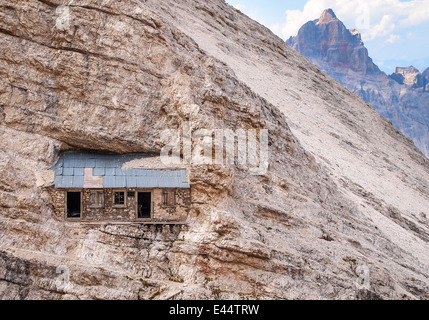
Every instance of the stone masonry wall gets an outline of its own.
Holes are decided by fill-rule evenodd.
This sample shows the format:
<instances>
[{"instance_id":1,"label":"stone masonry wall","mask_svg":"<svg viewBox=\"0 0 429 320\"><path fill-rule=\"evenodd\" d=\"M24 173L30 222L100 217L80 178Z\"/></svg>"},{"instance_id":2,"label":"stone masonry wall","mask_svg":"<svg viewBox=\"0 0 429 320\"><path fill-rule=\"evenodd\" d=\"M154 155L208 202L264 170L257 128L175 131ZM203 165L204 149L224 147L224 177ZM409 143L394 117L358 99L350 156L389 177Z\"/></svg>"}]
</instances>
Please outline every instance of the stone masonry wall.
<instances>
[{"instance_id":1,"label":"stone masonry wall","mask_svg":"<svg viewBox=\"0 0 429 320\"><path fill-rule=\"evenodd\" d=\"M191 204L191 200L190 189L175 189L176 195L176 205L172 207L164 206L162 200L163 199L162 195L164 190L160 189L154 189L152 202L153 200L154 209L153 218L160 221L167 220L175 220L182 221L186 220L188 214L190 209Z\"/></svg>"},{"instance_id":2,"label":"stone masonry wall","mask_svg":"<svg viewBox=\"0 0 429 320\"><path fill-rule=\"evenodd\" d=\"M127 197L127 191L125 191L125 195L126 199L124 207L117 207L113 205L113 191L123 191L118 189L103 189L98 191L104 191L104 207L98 208L91 207L91 191L97 191L99 190L85 189L83 191L82 220L89 221L101 221L105 220L110 221L126 221L133 220L135 216L135 204L134 197Z\"/></svg>"},{"instance_id":3,"label":"stone masonry wall","mask_svg":"<svg viewBox=\"0 0 429 320\"><path fill-rule=\"evenodd\" d=\"M65 212L66 204L66 191L82 191L82 208L81 217L78 221L96 222L99 221L138 221L136 212L137 206L137 192L152 192L152 219L149 221L160 222L166 222L170 221L179 222L185 221L189 212L191 205L190 189L172 189L168 191L175 191L176 195L175 206L164 206L162 202L164 189L152 189L148 190L138 189L125 189L126 203L124 207L117 207L113 206L113 192L117 190L124 190L122 189L99 189L104 192L104 208L95 208L91 207L91 191L95 191L95 189L71 190L65 190L52 188L48 188L48 190L53 208L55 213L55 217L59 220L67 220ZM135 196L128 196L129 192Z\"/></svg>"}]
</instances>

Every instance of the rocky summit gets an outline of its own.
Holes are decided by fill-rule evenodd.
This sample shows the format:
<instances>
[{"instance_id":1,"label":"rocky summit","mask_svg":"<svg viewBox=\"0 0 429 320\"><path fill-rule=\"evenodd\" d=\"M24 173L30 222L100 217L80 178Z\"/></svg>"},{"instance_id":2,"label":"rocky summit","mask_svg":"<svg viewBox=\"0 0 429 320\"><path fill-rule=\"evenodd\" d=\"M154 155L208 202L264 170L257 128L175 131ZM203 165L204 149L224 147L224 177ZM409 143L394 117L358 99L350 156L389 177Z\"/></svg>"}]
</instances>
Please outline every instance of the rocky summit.
<instances>
[{"instance_id":1,"label":"rocky summit","mask_svg":"<svg viewBox=\"0 0 429 320\"><path fill-rule=\"evenodd\" d=\"M264 27L220 0L199 1L176 0L123 0L25 1L3 0L0 9L0 299L429 299L429 161L408 138L364 101L322 71ZM266 170L253 175L241 164L179 163L168 166L158 160L166 142L162 134L185 127L204 138L203 130L243 130L268 131L268 159ZM339 28L332 12L323 17L341 41L336 50L329 50L333 62L343 49L352 53L339 64L382 78L383 76L371 62L358 36ZM186 220L178 222L145 220L133 221L133 211L151 218L163 207L163 215L174 214L175 206L186 201ZM169 187L186 185L186 198L156 190L154 204L149 201L151 192L146 192L142 210L137 186L162 188L161 180ZM92 221L77 218L91 208ZM362 90L376 97L369 84L363 84ZM187 174L173 177L175 165ZM193 150L200 154L197 143L190 144ZM317 26L310 24L306 27L316 32ZM392 79L396 89L402 86Z\"/></svg>"},{"instance_id":2,"label":"rocky summit","mask_svg":"<svg viewBox=\"0 0 429 320\"><path fill-rule=\"evenodd\" d=\"M333 10L329 9L324 11L319 19L307 22L299 31L297 36L289 38L286 43L302 54L328 74L352 91L358 95L394 124L398 129L412 139L416 145L425 155L429 157L429 96L427 85L427 69L423 74L413 67L398 67L392 75L388 76L375 65L369 55L358 30L353 29L349 30L335 15Z\"/></svg>"},{"instance_id":3,"label":"rocky summit","mask_svg":"<svg viewBox=\"0 0 429 320\"><path fill-rule=\"evenodd\" d=\"M363 44L360 33L356 30L348 30L340 20L336 16L332 9L328 9L323 12L320 19L308 22L302 26L296 37L291 37L286 43L291 46L305 56L310 58L311 61L317 63L319 66L341 70L349 70L366 75L380 73L380 71L368 55L368 51Z\"/></svg>"}]
</instances>

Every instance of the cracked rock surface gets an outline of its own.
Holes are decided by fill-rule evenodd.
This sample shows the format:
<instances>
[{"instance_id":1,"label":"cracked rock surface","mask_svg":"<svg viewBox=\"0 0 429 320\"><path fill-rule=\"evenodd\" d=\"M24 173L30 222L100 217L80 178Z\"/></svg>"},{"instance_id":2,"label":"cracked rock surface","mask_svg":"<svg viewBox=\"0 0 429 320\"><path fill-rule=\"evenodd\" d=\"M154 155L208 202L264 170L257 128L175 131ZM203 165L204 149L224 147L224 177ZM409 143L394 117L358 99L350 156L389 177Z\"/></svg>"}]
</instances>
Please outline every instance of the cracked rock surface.
<instances>
[{"instance_id":1,"label":"cracked rock surface","mask_svg":"<svg viewBox=\"0 0 429 320\"><path fill-rule=\"evenodd\" d=\"M138 1L130 0L20 1L4 0L0 5L0 299L427 299L429 290L429 193L429 162L410 141L363 101L291 49L267 29L220 0L198 1ZM55 216L49 196L43 186L44 172L54 164L60 152L80 149L119 153L142 152L158 155L162 147L161 130L181 128L184 122L190 122L193 129L269 129L269 168L265 175L252 175L242 166L193 165L188 171L192 195L192 208L186 228L147 227L138 225L92 225L67 222ZM368 271L368 284L361 284L362 270Z\"/></svg>"}]
</instances>

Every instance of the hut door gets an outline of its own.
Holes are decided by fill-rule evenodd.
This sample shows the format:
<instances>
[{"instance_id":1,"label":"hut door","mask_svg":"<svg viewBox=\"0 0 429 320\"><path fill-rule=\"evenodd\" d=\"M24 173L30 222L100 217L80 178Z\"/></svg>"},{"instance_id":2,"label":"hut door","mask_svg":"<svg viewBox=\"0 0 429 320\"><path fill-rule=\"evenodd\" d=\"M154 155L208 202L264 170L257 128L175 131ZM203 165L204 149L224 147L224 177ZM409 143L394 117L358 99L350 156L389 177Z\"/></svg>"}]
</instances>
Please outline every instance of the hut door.
<instances>
[{"instance_id":1,"label":"hut door","mask_svg":"<svg viewBox=\"0 0 429 320\"><path fill-rule=\"evenodd\" d=\"M80 218L81 214L81 192L67 192L67 217L70 218Z\"/></svg>"},{"instance_id":2,"label":"hut door","mask_svg":"<svg viewBox=\"0 0 429 320\"><path fill-rule=\"evenodd\" d=\"M138 214L138 218L151 218L151 192L138 192L137 202Z\"/></svg>"}]
</instances>

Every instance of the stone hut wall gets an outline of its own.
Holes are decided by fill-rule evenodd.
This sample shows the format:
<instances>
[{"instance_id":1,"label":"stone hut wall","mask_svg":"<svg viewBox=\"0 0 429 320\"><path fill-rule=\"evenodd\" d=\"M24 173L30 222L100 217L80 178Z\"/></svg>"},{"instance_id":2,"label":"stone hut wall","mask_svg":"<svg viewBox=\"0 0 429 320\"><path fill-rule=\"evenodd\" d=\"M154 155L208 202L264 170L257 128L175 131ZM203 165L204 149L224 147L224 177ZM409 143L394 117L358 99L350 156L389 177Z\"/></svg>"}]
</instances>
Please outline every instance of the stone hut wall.
<instances>
[{"instance_id":1,"label":"stone hut wall","mask_svg":"<svg viewBox=\"0 0 429 320\"><path fill-rule=\"evenodd\" d=\"M125 190L126 202L125 207L117 207L113 206L113 192L117 190L122 191L123 189L90 189L74 190L56 189L52 187L48 189L55 215L58 220L67 220L65 211L66 207L66 191L78 191L82 192L82 210L80 219L69 219L73 220L90 222L105 221L140 221L137 217L137 192L152 192L152 217L149 221L158 222L164 222L173 221L182 222L186 220L191 206L191 194L190 189L170 189L167 191L176 191L175 206L163 206L163 193L166 189L150 189L146 190L140 189L127 189ZM104 207L100 208L95 208L91 207L91 191L104 191ZM130 196L132 194L135 196Z\"/></svg>"},{"instance_id":2,"label":"stone hut wall","mask_svg":"<svg viewBox=\"0 0 429 320\"><path fill-rule=\"evenodd\" d=\"M98 190L94 189L83 189L82 218L82 220L89 221L129 221L134 219L136 214L134 197L127 197L128 193L126 190L125 193L126 200L124 206L118 207L113 206L113 192L120 189L102 189ZM91 207L91 191L104 191L104 207L98 208ZM123 191L122 189L119 191Z\"/></svg>"}]
</instances>

